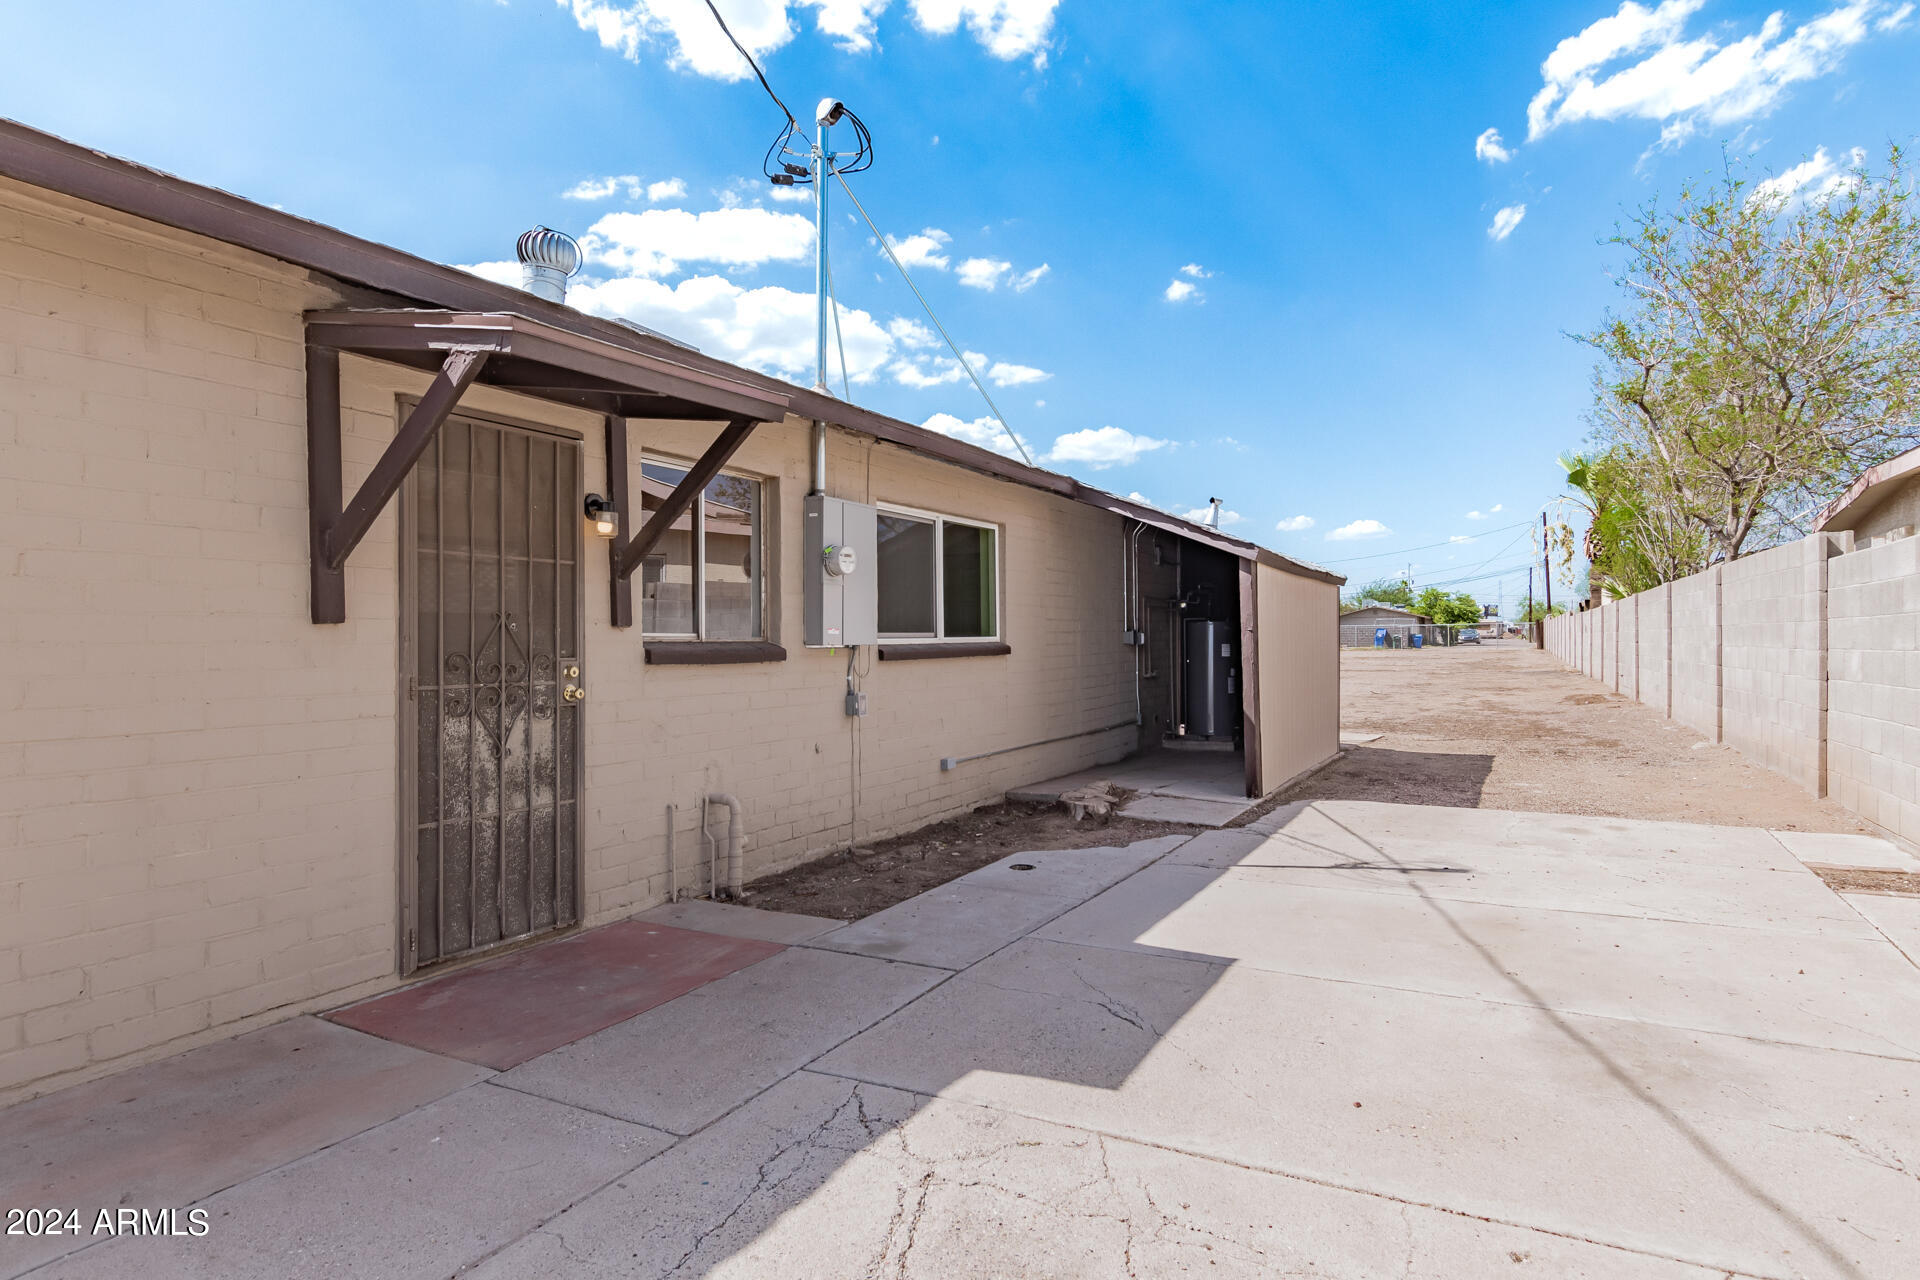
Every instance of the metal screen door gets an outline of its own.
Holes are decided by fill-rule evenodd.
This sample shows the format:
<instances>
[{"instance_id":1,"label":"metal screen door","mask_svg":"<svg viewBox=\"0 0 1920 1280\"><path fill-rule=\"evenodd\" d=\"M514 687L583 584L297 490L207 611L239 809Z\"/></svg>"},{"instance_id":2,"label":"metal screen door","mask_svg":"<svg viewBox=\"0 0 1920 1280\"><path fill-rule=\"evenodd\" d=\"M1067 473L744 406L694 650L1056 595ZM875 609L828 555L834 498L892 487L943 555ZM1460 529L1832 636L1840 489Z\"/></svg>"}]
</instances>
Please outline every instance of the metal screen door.
<instances>
[{"instance_id":1,"label":"metal screen door","mask_svg":"<svg viewBox=\"0 0 1920 1280\"><path fill-rule=\"evenodd\" d=\"M450 416L409 480L403 514L408 573L404 573L402 659L408 697L406 757L412 801L411 846L403 857L403 971L573 923L577 918L582 675L579 642L580 450L576 441L494 423Z\"/></svg>"}]
</instances>

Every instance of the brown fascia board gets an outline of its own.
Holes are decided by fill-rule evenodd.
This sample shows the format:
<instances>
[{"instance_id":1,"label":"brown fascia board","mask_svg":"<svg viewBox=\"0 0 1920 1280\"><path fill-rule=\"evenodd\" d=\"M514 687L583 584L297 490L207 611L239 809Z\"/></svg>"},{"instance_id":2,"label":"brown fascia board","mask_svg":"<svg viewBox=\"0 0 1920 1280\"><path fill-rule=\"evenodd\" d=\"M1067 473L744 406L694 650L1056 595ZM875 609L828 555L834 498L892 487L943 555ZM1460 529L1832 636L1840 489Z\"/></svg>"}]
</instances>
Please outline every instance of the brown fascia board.
<instances>
[{"instance_id":1,"label":"brown fascia board","mask_svg":"<svg viewBox=\"0 0 1920 1280\"><path fill-rule=\"evenodd\" d=\"M1159 525L1174 520L1176 533L1293 574L1340 584L1346 579L1238 539L1083 485L1069 477L1019 463L993 452L728 363L531 294L212 188L74 144L13 120L0 118L0 175L317 271L336 279L438 308L471 312L510 312L641 354L769 390L787 398L790 412L895 444L924 455Z\"/></svg>"}]
</instances>

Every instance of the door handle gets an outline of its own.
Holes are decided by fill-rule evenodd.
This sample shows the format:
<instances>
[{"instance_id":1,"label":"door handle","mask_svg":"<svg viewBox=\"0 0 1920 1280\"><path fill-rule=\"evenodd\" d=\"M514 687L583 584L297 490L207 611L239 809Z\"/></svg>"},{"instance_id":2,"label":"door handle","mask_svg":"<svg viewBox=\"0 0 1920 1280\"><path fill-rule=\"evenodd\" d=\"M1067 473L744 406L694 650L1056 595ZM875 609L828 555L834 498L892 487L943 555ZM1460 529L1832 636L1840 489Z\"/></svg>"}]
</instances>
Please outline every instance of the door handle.
<instances>
[{"instance_id":1,"label":"door handle","mask_svg":"<svg viewBox=\"0 0 1920 1280\"><path fill-rule=\"evenodd\" d=\"M579 685L569 684L562 689L562 700L572 703L577 703L583 701L586 695L585 689Z\"/></svg>"}]
</instances>

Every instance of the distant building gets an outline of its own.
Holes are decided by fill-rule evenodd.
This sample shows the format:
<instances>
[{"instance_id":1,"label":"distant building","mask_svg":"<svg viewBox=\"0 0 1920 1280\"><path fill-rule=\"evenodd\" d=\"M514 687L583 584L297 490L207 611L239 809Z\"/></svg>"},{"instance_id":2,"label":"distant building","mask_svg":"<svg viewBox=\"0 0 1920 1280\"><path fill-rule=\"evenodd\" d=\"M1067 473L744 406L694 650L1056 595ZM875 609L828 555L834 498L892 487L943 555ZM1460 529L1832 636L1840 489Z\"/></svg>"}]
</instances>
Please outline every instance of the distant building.
<instances>
[{"instance_id":1,"label":"distant building","mask_svg":"<svg viewBox=\"0 0 1920 1280\"><path fill-rule=\"evenodd\" d=\"M1815 532L1854 532L1857 547L1911 535L1920 523L1920 447L1864 471L1852 484L1820 513L1814 524Z\"/></svg>"},{"instance_id":2,"label":"distant building","mask_svg":"<svg viewBox=\"0 0 1920 1280\"><path fill-rule=\"evenodd\" d=\"M1374 644L1376 630L1387 628L1390 644L1405 646L1411 634L1427 635L1432 621L1428 617L1390 605L1373 604L1342 614L1340 618L1340 641L1344 647L1366 647Z\"/></svg>"}]
</instances>

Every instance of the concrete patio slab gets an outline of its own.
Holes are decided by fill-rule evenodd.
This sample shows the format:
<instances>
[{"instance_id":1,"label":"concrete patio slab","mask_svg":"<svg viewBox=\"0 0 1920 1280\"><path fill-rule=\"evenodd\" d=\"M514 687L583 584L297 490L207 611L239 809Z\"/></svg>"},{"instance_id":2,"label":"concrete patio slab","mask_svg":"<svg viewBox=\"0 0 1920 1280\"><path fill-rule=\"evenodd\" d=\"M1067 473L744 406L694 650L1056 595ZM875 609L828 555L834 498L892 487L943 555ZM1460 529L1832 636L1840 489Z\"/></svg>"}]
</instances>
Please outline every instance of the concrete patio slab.
<instances>
[{"instance_id":1,"label":"concrete patio slab","mask_svg":"<svg viewBox=\"0 0 1920 1280\"><path fill-rule=\"evenodd\" d=\"M1206 799L1149 793L1129 800L1118 811L1121 816L1145 820L1215 827L1221 827L1237 818L1251 806L1251 802L1243 800Z\"/></svg>"},{"instance_id":2,"label":"concrete patio slab","mask_svg":"<svg viewBox=\"0 0 1920 1280\"><path fill-rule=\"evenodd\" d=\"M1845 894L1844 899L1870 922L1900 951L1916 966L1920 966L1920 897L1864 894Z\"/></svg>"},{"instance_id":3,"label":"concrete patio slab","mask_svg":"<svg viewBox=\"0 0 1920 1280\"><path fill-rule=\"evenodd\" d=\"M1136 842L1126 846L1039 851L1012 855L967 874L950 883L1022 892L1089 898L1175 850L1192 837L1177 835Z\"/></svg>"},{"instance_id":4,"label":"concrete patio slab","mask_svg":"<svg viewBox=\"0 0 1920 1280\"><path fill-rule=\"evenodd\" d=\"M1915 873L1920 873L1920 858L1885 839L1857 834L1790 831L1772 831L1772 835L1797 858L1808 865L1859 868Z\"/></svg>"},{"instance_id":5,"label":"concrete patio slab","mask_svg":"<svg viewBox=\"0 0 1920 1280\"><path fill-rule=\"evenodd\" d=\"M754 939L786 945L803 941L843 926L847 921L785 912L759 910L748 906L696 898L660 906L638 914L635 920L725 936Z\"/></svg>"},{"instance_id":6,"label":"concrete patio slab","mask_svg":"<svg viewBox=\"0 0 1920 1280\"><path fill-rule=\"evenodd\" d=\"M471 1085L491 1074L482 1068L388 1042L313 1018L298 1018L0 1111L0 1207L61 1206L91 1211L129 1205L152 1209L184 1206ZM87 1236L0 1237L0 1275L11 1276L90 1242Z\"/></svg>"},{"instance_id":7,"label":"concrete patio slab","mask_svg":"<svg viewBox=\"0 0 1920 1280\"><path fill-rule=\"evenodd\" d=\"M1814 874L1798 864L1778 870L1632 856L1565 846L1551 850L1435 842L1427 852L1404 846L1396 853L1292 840L1287 832L1267 837L1235 831L1202 834L1170 855L1164 864L1209 867L1228 872L1236 880L1399 894L1496 905L1616 914L1807 935L1871 939L1873 934Z\"/></svg>"},{"instance_id":8,"label":"concrete patio slab","mask_svg":"<svg viewBox=\"0 0 1920 1280\"><path fill-rule=\"evenodd\" d=\"M1920 1182L1910 1172L1920 1155L1920 1065L1582 1015L1029 939L1015 944L824 1058L819 1070L985 1106L1657 1255L1762 1275L1906 1276L1920 1241Z\"/></svg>"},{"instance_id":9,"label":"concrete patio slab","mask_svg":"<svg viewBox=\"0 0 1920 1280\"><path fill-rule=\"evenodd\" d=\"M682 1135L699 1129L945 979L948 971L862 956L796 947L585 1039L530 1060L500 1078L511 1087Z\"/></svg>"},{"instance_id":10,"label":"concrete patio slab","mask_svg":"<svg viewBox=\"0 0 1920 1280\"><path fill-rule=\"evenodd\" d=\"M779 944L700 932L631 919L535 946L330 1013L328 1019L383 1038L502 1070L603 1029L778 952Z\"/></svg>"},{"instance_id":11,"label":"concrete patio slab","mask_svg":"<svg viewBox=\"0 0 1920 1280\"><path fill-rule=\"evenodd\" d=\"M1076 905L1083 895L1060 895L991 887L954 881L803 944L808 947L859 954L954 970L962 969Z\"/></svg>"},{"instance_id":12,"label":"concrete patio slab","mask_svg":"<svg viewBox=\"0 0 1920 1280\"><path fill-rule=\"evenodd\" d=\"M1187 867L1153 867L1045 926L1035 937L1076 944L1200 955L1230 939L1235 962L1264 970L1512 1003L1543 1001L1558 1010L1920 1060L1920 988L1911 965L1879 936L1831 937L1577 911L1545 910L1251 879L1246 872L1221 876Z\"/></svg>"},{"instance_id":13,"label":"concrete patio slab","mask_svg":"<svg viewBox=\"0 0 1920 1280\"><path fill-rule=\"evenodd\" d=\"M483 1082L302 1161L207 1200L209 1232L201 1238L127 1237L95 1246L67 1259L50 1274L75 1280L150 1280L157 1275L190 1275L204 1280L360 1276L397 1280L436 1280L471 1265L669 1146L668 1136Z\"/></svg>"},{"instance_id":14,"label":"concrete patio slab","mask_svg":"<svg viewBox=\"0 0 1920 1280\"><path fill-rule=\"evenodd\" d=\"M631 1277L681 1272L723 1280L835 1280L860 1274L936 1280L959 1276L1312 1276L1349 1280L1396 1274L1432 1278L1531 1274L1613 1280L1682 1280L1707 1274L1675 1263L1135 1144L1067 1126L802 1072L716 1126L618 1181L488 1261L473 1274L481 1280L517 1280L522 1276Z\"/></svg>"}]
</instances>

